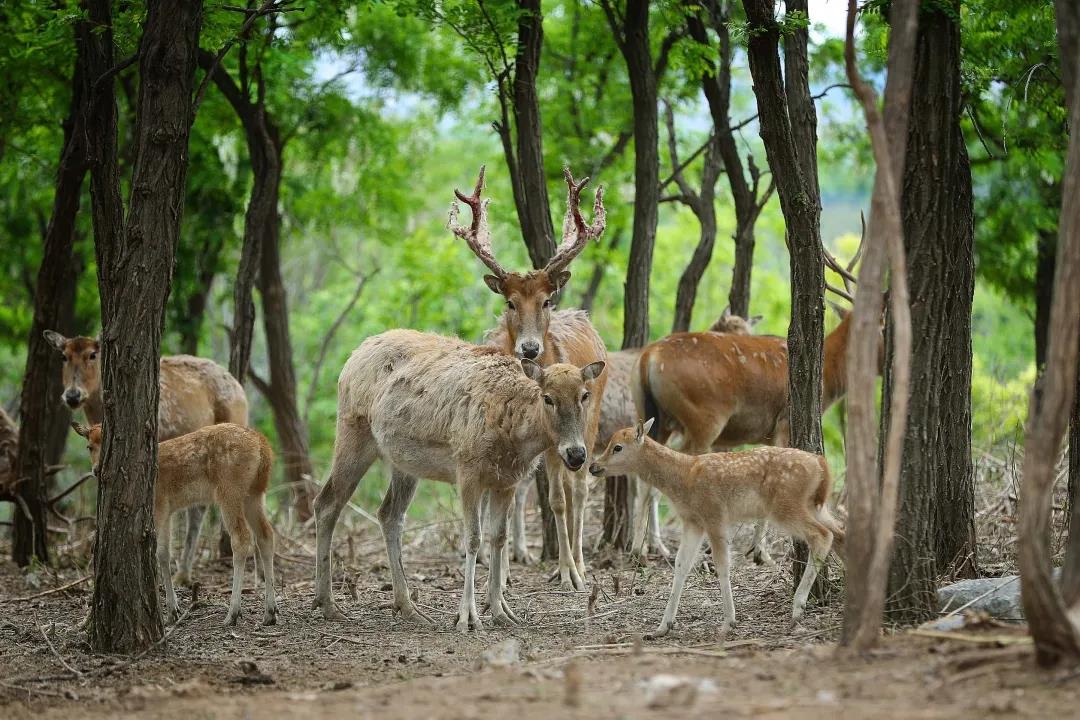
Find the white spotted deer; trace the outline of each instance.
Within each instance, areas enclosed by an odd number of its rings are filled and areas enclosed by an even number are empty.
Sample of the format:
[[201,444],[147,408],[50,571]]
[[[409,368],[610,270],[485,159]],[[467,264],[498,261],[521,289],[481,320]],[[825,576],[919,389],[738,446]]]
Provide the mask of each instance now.
[[378,514],[384,537],[393,584],[395,609],[414,622],[432,624],[411,599],[403,566],[401,540],[405,514],[421,478],[457,484],[463,509],[465,546],[464,587],[456,625],[462,631],[481,628],[475,600],[475,570],[481,538],[481,498],[489,494],[492,525],[488,598],[494,623],[509,626],[518,621],[504,599],[502,575],[508,515],[517,487],[531,476],[542,454],[575,472],[583,467],[586,457],[586,426],[596,404],[595,386],[605,367],[601,360],[582,367],[558,362],[544,368],[527,359],[516,360],[491,347],[473,345],[457,339],[407,330],[394,330],[366,339],[352,354],[339,375],[337,424],[332,470],[314,505],[317,537],[314,607],[327,619],[343,619],[331,596],[331,555],[333,531],[341,511],[374,460],[380,456],[392,469],[391,483]]
[[[570,278],[569,265],[590,242],[602,235],[606,222],[602,186],[598,187],[594,201],[592,225],[586,223],[580,211],[580,195],[590,178],[575,181],[569,169],[563,169],[568,191],[561,243],[544,268],[523,273],[506,271],[494,256],[487,219],[488,200],[481,200],[485,171],[482,166],[472,196],[455,190],[455,197],[470,208],[472,218],[468,228],[457,224],[459,208],[456,202],[451,207],[449,227],[492,272],[483,278],[489,289],[505,298],[505,309],[498,327],[489,334],[488,342],[509,355],[534,361],[544,368],[561,362],[581,366],[606,358],[606,348],[584,310],[555,310],[555,300]],[[552,449],[545,458],[549,501],[555,517],[559,546],[559,578],[563,588],[584,589],[583,529],[588,491],[588,475],[582,463],[595,444],[606,375],[593,382],[592,398],[585,420],[585,440],[580,469],[570,468],[560,461]],[[513,556],[523,562],[529,562],[524,533],[524,502],[528,486],[523,486],[515,499],[513,545]]]
[[[158,440],[164,441],[192,432],[202,427],[219,423],[232,423],[243,426],[248,425],[248,404],[243,387],[227,370],[211,360],[188,355],[162,356],[160,363],[158,418]],[[98,339],[81,336],[69,338],[48,329],[43,335],[63,356],[63,379],[64,389],[61,399],[72,411],[82,409],[89,425],[101,424],[104,416]],[[182,585],[189,584],[201,524],[205,508],[193,505],[187,512],[188,523],[184,549],[174,582]]]

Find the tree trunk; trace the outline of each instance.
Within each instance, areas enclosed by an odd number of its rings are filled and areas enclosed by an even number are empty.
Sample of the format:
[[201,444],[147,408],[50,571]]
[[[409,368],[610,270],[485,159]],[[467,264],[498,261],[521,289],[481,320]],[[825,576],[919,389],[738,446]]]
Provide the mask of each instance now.
[[[913,344],[909,411],[904,445],[896,545],[889,580],[887,612],[898,622],[920,622],[936,614],[936,579],[944,573],[972,573],[975,561],[974,482],[970,445],[972,356],[970,324],[974,282],[971,173],[961,126],[960,29],[946,11],[922,11],[915,55],[915,94],[912,101],[902,199],[905,244],[910,268]],[[892,376],[886,363],[885,388],[891,388]],[[882,415],[888,416],[888,390]]]
[[[1040,375],[1046,362],[1049,322],[1053,285],[1057,239],[1053,230],[1038,229],[1035,283],[1035,317],[1034,330],[1036,370]],[[1060,185],[1057,189],[1057,197],[1048,200],[1057,203],[1060,196]]]
[[[103,325],[101,354],[105,433],[98,476],[98,527],[94,550],[95,576],[89,631],[91,648],[98,653],[134,653],[148,648],[161,639],[163,630],[157,591],[158,574],[155,556],[154,489],[157,473],[157,420],[160,344],[183,208],[196,57],[202,14],[202,2],[187,0],[164,0],[148,5],[140,46],[140,86],[134,135],[136,144],[128,216],[124,223],[116,149],[116,113],[113,80],[107,80],[90,101],[87,136],[91,141],[92,198]],[[110,12],[108,0],[90,1],[90,23],[105,31],[88,33],[87,91],[114,64]]]
[[602,533],[603,543],[620,551],[625,551],[630,549],[632,538],[630,515],[627,509],[631,506],[629,495],[628,478],[624,476],[605,477],[605,488]]
[[84,121],[85,49],[77,39],[90,31],[81,20],[76,30],[77,52],[72,81],[72,98],[68,117],[64,123],[64,138],[57,177],[52,214],[43,239],[44,248],[34,291],[34,313],[28,340],[27,358],[21,394],[18,460],[14,470],[21,481],[15,487],[20,500],[13,515],[12,559],[22,568],[35,559],[48,561],[46,496],[48,485],[46,467],[58,460],[69,428],[70,413],[60,401],[62,390],[62,358],[42,334],[51,328],[65,334],[71,330],[76,290],[74,245],[83,181],[88,170],[85,140],[86,130]]
[[627,0],[622,40],[619,44],[626,63],[630,80],[633,108],[633,130],[635,153],[635,194],[632,235],[624,295],[624,316],[623,349],[642,347],[649,342],[649,285],[658,216],[659,186],[657,79],[653,68],[649,37],[649,3],[645,0]]
[[[788,72],[786,91],[782,80],[778,48],[780,34],[773,0],[743,0],[751,32],[748,47],[749,63],[759,110],[760,133],[776,183],[785,220],[790,259],[791,317],[788,333],[789,360],[790,446],[816,453],[823,453],[821,421],[822,366],[824,330],[824,263],[820,235],[820,200],[816,175],[816,116],[808,90],[805,29],[786,34],[785,55]],[[794,567],[796,585],[805,564],[807,549],[803,543],[796,543]],[[814,597],[822,598],[826,579],[822,573],[814,590]],[[788,12],[807,9],[804,2],[788,0]]]

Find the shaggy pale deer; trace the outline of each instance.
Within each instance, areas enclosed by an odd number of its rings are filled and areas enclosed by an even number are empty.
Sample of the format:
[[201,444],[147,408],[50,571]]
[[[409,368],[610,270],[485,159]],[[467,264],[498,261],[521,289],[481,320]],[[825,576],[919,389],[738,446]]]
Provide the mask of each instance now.
[[[224,368],[211,360],[187,355],[162,356],[160,363],[158,418],[158,440],[163,441],[183,435],[205,426],[220,423],[248,424],[248,404],[242,385]],[[81,336],[69,338],[48,329],[43,335],[62,354],[64,391],[61,399],[72,411],[82,409],[89,425],[102,423],[104,413],[101,386],[101,369],[98,359],[99,339]],[[189,584],[204,508],[192,506],[188,511],[187,533],[179,570],[173,580],[179,584]]]
[[826,501],[832,486],[825,457],[792,448],[763,447],[744,452],[687,455],[671,449],[646,436],[654,420],[615,432],[603,454],[589,468],[594,475],[632,474],[666,494],[683,524],[682,538],[677,554],[672,588],[661,624],[649,637],[662,637],[672,630],[687,575],[695,565],[704,535],[708,535],[721,586],[721,598],[724,608],[724,629],[734,625],[736,617],[730,582],[729,532],[737,522],[767,519],[795,537],[805,540],[811,549],[811,561],[807,563],[794,597],[792,619],[801,619],[810,589],[834,541],[839,549],[844,539],[843,531],[830,514]]
[[[154,520],[157,531],[157,555],[160,573],[165,589],[169,622],[178,620],[178,604],[170,571],[170,518],[174,512],[196,505],[213,504],[218,506],[231,539],[233,554],[232,592],[225,626],[235,625],[241,613],[241,598],[246,561],[254,538],[255,556],[264,584],[264,625],[275,624],[277,615],[273,565],[274,551],[273,530],[265,514],[264,503],[274,457],[267,439],[255,430],[231,423],[221,423],[200,428],[182,436],[160,442],[158,448],[158,477],[154,489]],[[89,427],[71,423],[76,432],[87,440],[94,472],[98,471],[103,435],[100,423]]]
[[[641,350],[636,348],[608,353],[607,382],[601,404],[601,411],[597,441],[597,446],[604,447],[615,432],[634,423],[638,416],[632,395],[631,381]],[[634,500],[634,522],[648,524],[648,551],[667,557],[669,553],[660,536],[658,496],[655,490],[649,486],[642,487],[635,481],[631,481],[631,496]],[[710,332],[749,335],[754,325],[762,319],[760,315],[747,319],[730,313],[728,306],[710,328]],[[638,544],[631,546],[634,553],[643,553],[645,548]],[[639,533],[633,536],[643,539],[646,531],[643,525]]]
[[506,551],[506,524],[516,488],[531,475],[543,453],[573,471],[581,469],[586,459],[586,421],[597,401],[592,392],[605,366],[601,360],[581,367],[558,362],[544,369],[529,359],[516,360],[491,347],[474,346],[458,339],[406,330],[393,330],[365,340],[348,359],[339,377],[337,425],[332,470],[315,503],[317,545],[314,607],[328,619],[343,619],[331,596],[331,548],[333,532],[341,510],[376,457],[381,456],[392,468],[391,482],[378,514],[384,537],[393,584],[395,609],[410,620],[432,624],[411,599],[401,557],[401,537],[405,515],[420,477],[457,484],[463,506],[465,547],[464,586],[457,622],[460,631],[481,627],[475,600],[475,570],[481,538],[481,498],[488,492],[493,523],[490,552],[489,603],[495,624],[508,625],[518,622],[503,598],[503,555]]
[[[631,384],[639,416],[656,418],[651,437],[665,444],[675,432],[681,436],[676,448],[692,455],[749,444],[787,445],[789,440],[788,413],[788,356],[786,339],[777,337],[727,335],[707,333],[675,333],[644,348]],[[845,394],[847,350],[851,315],[844,313],[840,323],[824,340],[822,410],[826,409]],[[750,553],[756,562],[769,564],[773,561],[762,541],[766,525],[758,524]],[[641,547],[642,537],[634,538],[634,547]]]
[[[555,299],[571,277],[567,268],[591,240],[598,238],[606,227],[602,185],[596,190],[592,225],[586,223],[580,211],[580,195],[590,178],[575,181],[569,169],[563,169],[568,191],[562,242],[544,268],[523,273],[506,271],[493,255],[487,219],[488,200],[481,200],[485,171],[482,166],[473,193],[469,197],[455,189],[455,196],[470,208],[472,217],[469,228],[457,224],[459,205],[453,202],[448,223],[452,230],[493,273],[483,277],[487,286],[505,299],[505,309],[498,327],[488,334],[488,342],[509,355],[534,361],[543,368],[561,362],[581,366],[606,358],[606,347],[583,310],[554,310]],[[588,476],[584,467],[569,471],[551,450],[545,459],[550,507],[555,517],[559,546],[559,577],[563,588],[584,589],[583,529],[588,491]],[[586,456],[593,450],[607,376],[602,376],[593,383],[593,399],[585,418],[585,441],[582,449]],[[528,487],[524,485],[515,499],[512,556],[522,562],[529,562],[524,530],[524,503]]]

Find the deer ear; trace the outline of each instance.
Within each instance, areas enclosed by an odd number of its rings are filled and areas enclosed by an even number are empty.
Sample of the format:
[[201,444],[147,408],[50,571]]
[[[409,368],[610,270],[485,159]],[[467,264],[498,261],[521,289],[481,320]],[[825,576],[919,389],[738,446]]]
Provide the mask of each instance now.
[[758,324],[763,318],[763,315],[756,315],[748,318],[748,323],[751,328]]
[[503,294],[503,281],[498,277],[492,274],[488,274],[483,277],[485,284],[495,293],[498,294]]
[[571,276],[571,272],[564,270],[549,275],[549,278],[555,287],[555,292],[560,292],[565,287]]
[[77,422],[71,422],[71,426],[74,431],[79,435],[85,438],[87,438],[89,434],[89,427],[84,426]]
[[642,423],[640,427],[641,431],[641,435],[638,440],[639,444],[644,442],[644,437],[647,436],[653,425],[655,421],[655,418],[650,418]]
[[850,311],[846,308],[835,303],[830,300],[828,302],[829,304],[841,319],[846,318]]
[[44,338],[56,349],[62,352],[66,344],[67,340],[63,335],[51,330],[45,330],[43,333]]
[[607,364],[603,361],[596,361],[582,368],[581,371],[582,379],[588,381],[596,379],[604,370]]
[[538,364],[531,360],[524,358],[520,361],[522,369],[526,376],[538,384],[542,384],[543,378],[543,370]]
[[730,309],[730,304],[726,306],[725,307],[722,312],[720,317],[723,319],[727,318],[731,316]]

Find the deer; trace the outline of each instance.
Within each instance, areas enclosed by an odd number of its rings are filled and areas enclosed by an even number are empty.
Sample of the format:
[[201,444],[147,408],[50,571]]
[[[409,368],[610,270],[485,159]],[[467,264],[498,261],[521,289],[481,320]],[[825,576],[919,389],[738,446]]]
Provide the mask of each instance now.
[[[780,337],[728,335],[709,333],[675,333],[643,348],[631,385],[639,417],[655,417],[652,438],[667,444],[677,432],[680,436],[674,448],[693,455],[748,444],[768,444],[781,447],[789,443],[788,408],[788,359],[786,339]],[[822,411],[834,404],[846,391],[846,366],[851,314],[838,308],[842,322],[824,339]],[[757,564],[774,563],[763,541],[766,524],[758,524],[749,553]],[[634,548],[642,547],[644,530],[635,527]]]
[[[226,422],[244,426],[248,425],[248,403],[243,387],[227,370],[211,360],[188,355],[162,356],[160,363],[158,418],[158,441],[172,439],[209,425]],[[68,338],[52,330],[45,330],[44,337],[63,357],[63,392],[60,400],[73,411],[82,410],[89,425],[101,424],[104,414],[99,357],[100,339],[81,336]],[[188,511],[185,544],[178,571],[173,579],[179,585],[189,584],[205,507],[193,506]]]
[[[603,341],[583,310],[555,310],[555,301],[570,279],[568,267],[587,245],[603,233],[606,223],[602,185],[597,188],[593,208],[593,222],[587,225],[580,210],[581,193],[591,178],[575,181],[569,168],[564,168],[564,178],[567,184],[567,206],[562,229],[562,240],[555,253],[543,268],[523,273],[507,271],[493,254],[487,219],[488,200],[481,200],[486,168],[481,167],[471,196],[454,189],[456,199],[470,208],[472,221],[468,227],[458,224],[459,204],[453,201],[447,225],[492,273],[483,277],[488,289],[504,298],[505,308],[498,326],[487,334],[487,342],[514,358],[532,360],[544,368],[559,362],[581,366],[607,357]],[[580,470],[571,470],[550,450],[544,463],[548,479],[548,500],[555,519],[559,545],[559,580],[564,589],[584,590],[586,571],[583,554],[583,530],[588,492],[588,476],[583,464]],[[512,557],[528,564],[531,560],[525,543],[524,505],[528,490],[526,484],[520,490],[514,504]],[[602,399],[607,378],[603,376],[594,381],[593,396],[586,419],[584,452],[591,453],[596,439]]]
[[588,421],[599,401],[595,393],[606,363],[599,359],[582,367],[561,362],[542,367],[528,358],[516,359],[490,346],[473,345],[459,339],[397,328],[364,340],[353,352],[339,375],[336,432],[331,474],[315,499],[316,534],[315,609],[328,621],[346,618],[331,599],[331,547],[338,516],[372,463],[380,455],[392,469],[390,484],[378,512],[392,578],[395,610],[408,620],[432,627],[432,620],[418,610],[410,595],[402,561],[401,540],[405,514],[421,478],[457,484],[464,518],[464,584],[456,625],[459,632],[482,629],[475,601],[475,572],[481,537],[481,501],[485,492],[490,498],[491,531],[488,600],[494,624],[506,627],[520,622],[504,599],[503,556],[506,551],[508,513],[518,486],[528,479],[545,453],[574,473],[585,465]]
[[[234,423],[220,423],[199,428],[187,434],[160,442],[158,446],[158,477],[154,488],[153,515],[157,533],[157,560],[165,591],[168,622],[173,625],[179,618],[178,603],[171,575],[170,548],[170,518],[175,512],[196,505],[215,505],[220,509],[224,525],[231,538],[233,553],[232,591],[224,626],[236,626],[241,613],[241,599],[246,563],[253,537],[257,564],[264,583],[264,604],[263,625],[275,625],[278,613],[274,588],[274,546],[273,529],[265,513],[264,503],[274,456],[268,440],[255,430]],[[76,433],[86,439],[94,473],[99,470],[103,436],[101,424],[86,426],[73,421],[72,426]]]
[[[598,446],[604,447],[616,431],[633,423],[638,417],[632,394],[631,381],[641,350],[637,349],[627,349],[608,353],[607,384],[602,400],[598,434]],[[634,498],[634,522],[648,524],[648,550],[667,558],[670,554],[660,535],[658,496],[655,490],[631,480],[631,493]],[[709,332],[728,334],[749,335],[756,324],[762,319],[761,315],[746,318],[730,313],[730,306],[726,306],[719,317],[709,328]],[[644,543],[631,545],[633,554],[644,554]],[[644,539],[646,530],[644,525],[640,531],[640,539]]]
[[822,562],[834,546],[841,552],[845,533],[830,513],[826,502],[832,485],[825,457],[793,448],[763,446],[747,451],[689,455],[676,451],[648,437],[654,418],[615,432],[604,452],[589,467],[593,475],[634,475],[665,494],[683,523],[682,537],[676,557],[673,582],[666,609],[657,629],[645,637],[655,639],[668,635],[674,626],[681,595],[689,572],[696,565],[703,538],[708,535],[721,588],[721,598],[724,609],[722,633],[735,625],[736,617],[730,581],[729,534],[736,522],[767,519],[808,544],[811,553],[793,600],[792,619],[794,624],[803,617],[808,596]]

